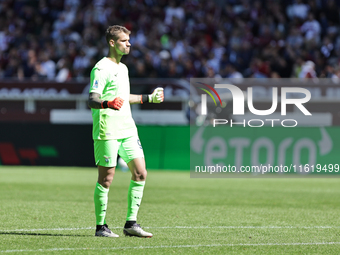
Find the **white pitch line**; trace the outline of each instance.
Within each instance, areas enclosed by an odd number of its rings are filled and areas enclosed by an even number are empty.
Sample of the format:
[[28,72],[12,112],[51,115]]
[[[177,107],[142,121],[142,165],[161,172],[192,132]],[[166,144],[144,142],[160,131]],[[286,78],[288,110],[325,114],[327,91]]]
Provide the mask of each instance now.
[[176,228],[181,229],[209,229],[213,228],[230,229],[292,229],[296,228],[309,229],[325,229],[336,228],[340,228],[340,226],[175,226],[173,227],[145,227],[143,228],[158,229],[172,229]]
[[4,250],[0,251],[0,253],[23,252],[37,252],[60,251],[64,251],[87,250],[106,250],[129,249],[149,249],[172,248],[186,248],[209,247],[220,247],[243,246],[296,246],[319,245],[340,245],[340,242],[320,242],[316,243],[268,243],[246,244],[209,244],[205,245],[201,244],[197,245],[173,245],[167,246],[163,245],[157,246],[140,246],[134,247],[136,246],[120,247],[113,247],[91,248],[54,248],[46,249],[26,250]]
[[81,230],[92,229],[96,229],[93,227],[82,227],[80,228],[49,228],[33,229],[21,229],[5,230],[0,230],[0,232],[7,232],[16,231],[14,232],[21,231],[26,232],[43,231],[56,231],[73,230]]
[[[142,228],[149,229],[214,229],[212,228],[219,229],[333,229],[340,228],[340,226],[166,226],[162,227],[144,227]],[[20,232],[20,231],[24,232],[47,231],[66,231],[81,230],[96,229],[93,227],[81,227],[79,228],[55,228],[27,229],[20,229],[4,230],[0,230],[0,232]],[[124,227],[109,227],[112,229],[121,229]]]

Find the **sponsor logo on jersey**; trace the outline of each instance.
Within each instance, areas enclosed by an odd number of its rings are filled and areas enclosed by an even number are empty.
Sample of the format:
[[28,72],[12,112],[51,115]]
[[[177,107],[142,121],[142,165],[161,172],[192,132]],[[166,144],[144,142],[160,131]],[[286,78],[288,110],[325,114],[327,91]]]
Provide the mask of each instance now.
[[94,80],[93,87],[94,88],[98,88],[98,80]]

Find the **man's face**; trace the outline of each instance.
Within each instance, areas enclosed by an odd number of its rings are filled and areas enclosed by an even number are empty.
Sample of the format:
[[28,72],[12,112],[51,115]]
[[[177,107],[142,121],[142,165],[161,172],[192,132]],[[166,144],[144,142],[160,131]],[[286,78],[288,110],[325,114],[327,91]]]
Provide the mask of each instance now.
[[121,55],[125,55],[129,54],[130,50],[131,43],[130,45],[129,41],[130,39],[129,35],[123,32],[122,32],[118,35],[118,39],[115,41],[114,42],[114,47],[118,54]]

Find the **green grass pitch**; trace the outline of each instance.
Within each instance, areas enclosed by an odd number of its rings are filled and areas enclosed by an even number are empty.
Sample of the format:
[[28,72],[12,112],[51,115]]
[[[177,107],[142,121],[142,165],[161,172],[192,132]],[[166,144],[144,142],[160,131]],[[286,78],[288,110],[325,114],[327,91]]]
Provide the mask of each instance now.
[[0,254],[173,254],[312,254],[339,254],[340,247],[340,178],[273,178],[253,179],[249,178],[211,179],[190,179],[190,172],[172,171],[149,171],[142,204],[139,211],[138,223],[154,234],[154,238],[144,239],[125,237],[121,234],[126,214],[126,200],[130,174],[117,171],[115,178],[110,190],[107,217],[108,224],[114,232],[122,236],[118,238],[99,238],[94,236],[94,215],[93,192],[97,176],[96,168],[18,167],[8,167],[0,166]]

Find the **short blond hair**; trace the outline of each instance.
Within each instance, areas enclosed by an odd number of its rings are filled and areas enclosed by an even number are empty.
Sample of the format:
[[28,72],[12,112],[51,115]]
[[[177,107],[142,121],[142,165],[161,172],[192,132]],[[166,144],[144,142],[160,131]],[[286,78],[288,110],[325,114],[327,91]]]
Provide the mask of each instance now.
[[109,42],[112,38],[115,42],[118,38],[118,34],[122,32],[126,33],[124,34],[128,34],[132,33],[125,27],[118,25],[113,25],[108,27],[105,33],[106,40],[109,45]]

